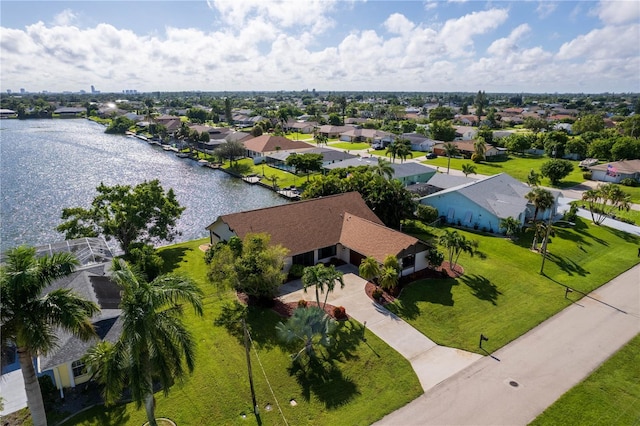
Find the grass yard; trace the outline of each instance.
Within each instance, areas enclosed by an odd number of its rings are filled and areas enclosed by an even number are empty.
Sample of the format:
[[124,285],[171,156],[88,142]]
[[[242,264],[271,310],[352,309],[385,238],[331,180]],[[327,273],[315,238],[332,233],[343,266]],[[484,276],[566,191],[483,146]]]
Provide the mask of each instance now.
[[[369,154],[373,155],[387,158],[388,160],[390,158],[386,151],[386,149],[384,150],[371,150]],[[410,156],[406,158],[408,159],[412,159],[422,157],[428,154],[422,151],[411,151]],[[397,157],[396,157],[399,162],[401,160]]]
[[[631,209],[627,211],[625,210],[619,210],[615,209],[612,213],[618,218],[622,218],[634,222],[635,225],[640,224],[640,211]],[[588,205],[581,201],[575,201],[571,204],[575,204],[579,207],[585,205],[588,212]],[[601,206],[601,204],[598,205]]]
[[[366,343],[361,340],[363,326],[352,320],[340,324],[334,363],[312,374],[296,374],[291,371],[290,354],[300,348],[284,347],[275,337],[275,326],[282,319],[269,309],[249,308],[247,321],[258,356],[252,350],[251,357],[255,389],[260,410],[260,424],[271,425],[284,424],[275,401],[280,404],[288,423],[292,425],[333,425],[338,424],[367,425],[414,399],[422,393],[420,384],[408,362],[373,334],[366,332]],[[168,397],[158,392],[156,416],[170,418],[180,425],[210,425],[257,424],[253,412],[239,314],[243,308],[235,302],[235,295],[217,290],[206,280],[206,266],[198,246],[208,241],[204,239],[162,248],[166,271],[186,273],[197,281],[205,293],[204,317],[197,317],[187,310],[186,320],[198,343],[195,373],[182,383],[173,386]],[[145,420],[144,409],[139,410],[131,403],[110,408],[97,407],[79,415],[64,425],[119,425],[142,424]],[[289,403],[293,398],[298,403],[295,407]],[[262,371],[261,363],[266,373],[268,384]],[[268,403],[272,406],[271,412],[265,408]],[[269,386],[273,389],[276,398],[271,394]]]
[[629,194],[631,199],[631,202],[636,204],[640,204],[640,186],[635,187],[625,186],[621,186],[621,189],[625,192]]
[[329,145],[333,148],[337,148],[347,150],[361,150],[368,149],[370,148],[370,144],[365,142],[331,142]]
[[640,364],[640,335],[638,335],[604,363],[587,378],[566,393],[532,422],[531,426],[560,425],[628,425],[637,424],[640,417]]
[[[507,159],[503,161],[487,161],[477,164],[468,159],[451,158],[450,169],[462,170],[462,165],[467,163],[475,165],[477,173],[483,175],[494,175],[504,172],[525,183],[530,170],[533,169],[539,172],[542,164],[550,160],[548,157],[527,155],[522,157],[520,156],[509,155]],[[574,170],[565,178],[560,183],[559,187],[565,188],[577,185],[585,180],[582,176],[582,171],[579,169],[577,161],[571,161],[574,165]],[[423,161],[424,164],[434,167],[439,166],[441,171],[446,172],[448,158],[440,156],[437,158]],[[541,184],[545,186],[550,186],[550,182],[547,178],[543,178]],[[469,176],[474,177],[474,175]]]
[[[640,238],[606,227],[598,227],[579,218],[574,228],[558,228],[549,245],[549,252],[544,271],[546,276],[540,275],[541,255],[530,250],[532,234],[524,233],[516,243],[504,238],[461,231],[464,236],[479,242],[478,254],[473,257],[463,254],[458,261],[465,269],[465,274],[456,279],[427,279],[418,281],[405,288],[396,303],[388,307],[438,344],[481,353],[478,348],[478,338],[481,333],[491,339],[482,346],[491,352],[513,340],[570,304],[565,296],[565,285],[586,293],[593,290],[639,262],[637,255]],[[405,227],[405,231],[427,241],[441,233],[441,229]],[[580,296],[575,291],[570,297],[575,300]]]

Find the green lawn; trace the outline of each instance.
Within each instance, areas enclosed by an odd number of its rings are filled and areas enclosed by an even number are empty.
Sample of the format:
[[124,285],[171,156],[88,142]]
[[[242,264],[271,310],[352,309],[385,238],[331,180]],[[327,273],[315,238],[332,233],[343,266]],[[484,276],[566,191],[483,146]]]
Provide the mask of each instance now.
[[[372,150],[370,151],[371,155],[372,155],[389,158],[389,156],[386,151],[387,150]],[[411,151],[409,157],[406,158],[411,159],[425,156],[428,154],[422,151]],[[397,156],[396,159],[400,160]]]
[[636,204],[640,204],[640,186],[637,187],[621,186],[622,190],[627,193],[630,194],[631,202]]
[[[247,320],[258,355],[252,352],[253,375],[261,422],[267,425],[285,424],[276,405],[276,399],[290,425],[331,425],[340,424],[367,425],[414,399],[422,393],[421,386],[408,361],[402,357],[374,335],[366,331],[366,343],[361,340],[363,326],[353,320],[341,323],[337,337],[338,344],[333,365],[315,373],[297,376],[290,372],[290,355],[296,349],[283,346],[275,337],[275,326],[281,319],[271,309],[251,308]],[[168,397],[157,393],[157,416],[170,418],[182,425],[254,424],[246,361],[235,296],[227,292],[219,292],[206,280],[206,266],[198,246],[208,241],[204,239],[160,249],[167,270],[186,273],[196,280],[205,293],[204,316],[198,318],[189,311],[186,320],[198,343],[195,373],[182,383],[173,386]],[[144,409],[136,410],[132,403],[107,409],[98,406],[76,417],[64,425],[118,425],[141,424],[145,421]],[[268,403],[274,408],[270,412],[265,409]],[[297,406],[290,405],[290,399],[295,399]],[[242,412],[247,415],[246,421],[241,418]],[[276,398],[270,393],[269,385],[273,390]],[[267,378],[263,375],[261,364],[264,368]]]
[[329,144],[332,148],[336,148],[348,150],[361,150],[368,149],[370,148],[370,144],[365,142],[332,142]]
[[[476,165],[476,173],[483,175],[492,175],[504,172],[525,183],[530,170],[533,169],[539,172],[542,164],[550,160],[547,156],[519,156],[509,155],[508,158],[502,161],[487,161],[476,164],[470,160],[466,159],[451,158],[450,169],[462,170],[462,165],[467,163]],[[577,185],[585,180],[582,176],[582,171],[579,169],[577,161],[572,161],[574,168],[570,175],[563,179],[558,187],[565,188]],[[436,158],[423,161],[423,163],[434,167],[439,167],[441,172],[446,172],[448,158],[440,156]],[[550,186],[550,181],[545,178],[541,181],[541,185]]]
[[[558,228],[549,245],[549,256],[545,265],[545,276],[539,274],[542,259],[540,254],[530,251],[531,235],[526,232],[516,243],[504,238],[461,231],[464,236],[479,242],[478,254],[473,257],[463,254],[459,260],[466,273],[457,279],[427,279],[418,281],[406,287],[394,305],[389,305],[392,310],[438,344],[478,352],[478,337],[482,333],[491,339],[482,346],[491,351],[496,350],[534,327],[571,303],[565,297],[565,285],[587,293],[638,263],[637,254],[640,238],[606,227],[598,227],[579,218],[574,228]],[[412,227],[405,227],[405,231],[426,240],[440,233],[441,229],[427,228],[419,231]],[[578,292],[574,292],[572,298],[578,298]]]
[[531,426],[558,425],[627,425],[638,424],[640,416],[640,363],[640,334],[633,339],[587,378],[566,393],[532,422]]
[[[613,213],[616,217],[621,218],[632,221],[636,224],[640,224],[640,211],[631,209],[627,211],[625,210],[614,210]],[[580,207],[585,205],[588,211],[588,205],[581,201],[575,201],[571,204],[575,204]],[[623,189],[624,191],[624,186]]]

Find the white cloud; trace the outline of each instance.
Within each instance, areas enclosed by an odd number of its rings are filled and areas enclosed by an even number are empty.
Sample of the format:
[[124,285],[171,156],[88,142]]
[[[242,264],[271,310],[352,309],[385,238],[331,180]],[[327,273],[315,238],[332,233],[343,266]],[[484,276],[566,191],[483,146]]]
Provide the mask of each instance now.
[[623,27],[615,27],[611,26],[593,30],[586,34],[581,35],[570,41],[563,44],[560,48],[556,57],[561,60],[570,60],[579,58],[586,59],[629,59],[638,57],[638,40],[640,33],[640,24],[637,23]]
[[424,5],[425,10],[429,11],[430,10],[435,9],[438,7],[438,3],[437,0],[427,0]]
[[606,24],[614,24],[612,25],[623,24],[629,22],[638,22],[640,19],[640,2],[636,0],[625,0],[621,1],[601,0],[595,11],[600,19]]
[[407,34],[411,32],[414,27],[414,23],[412,22],[403,15],[398,13],[394,13],[385,21],[384,26],[390,33],[397,34]]
[[543,1],[539,1],[538,6],[536,9],[536,14],[537,12],[539,19],[543,19],[549,16],[555,11],[557,7],[556,3],[545,0],[541,0]]
[[53,25],[64,26],[70,25],[76,21],[77,15],[70,9],[65,9],[65,10],[56,15],[53,20]]
[[457,19],[449,19],[444,25],[439,35],[439,41],[446,47],[448,52],[454,57],[469,56],[473,54],[473,36],[484,34],[496,28],[500,25],[505,22],[508,17],[508,13],[506,9],[491,9],[486,11],[474,12]]
[[486,51],[495,56],[505,56],[517,51],[519,49],[517,43],[523,36],[531,31],[529,24],[522,24],[513,30],[508,37],[495,40]]

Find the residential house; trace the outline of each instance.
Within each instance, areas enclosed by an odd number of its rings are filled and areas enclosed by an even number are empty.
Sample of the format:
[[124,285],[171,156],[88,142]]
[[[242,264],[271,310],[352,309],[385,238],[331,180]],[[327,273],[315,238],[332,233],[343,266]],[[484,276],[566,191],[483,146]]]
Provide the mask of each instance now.
[[479,129],[473,127],[467,126],[454,126],[455,130],[455,140],[471,140],[475,139]]
[[[477,228],[493,232],[500,232],[500,220],[512,217],[523,225],[532,217],[536,208],[526,199],[526,195],[531,191],[530,187],[507,174],[503,173],[468,183],[446,189],[421,198],[420,203],[435,207],[439,213],[447,222],[461,226]],[[547,219],[556,215],[560,193],[552,190],[555,200],[554,205],[549,209],[538,212],[537,219]]]
[[62,118],[75,118],[80,117],[86,114],[87,110],[86,108],[66,107],[60,107],[56,109],[52,112]]
[[346,160],[357,158],[357,156],[341,150],[337,150],[323,147],[318,147],[309,149],[294,151],[279,151],[266,155],[266,163],[273,167],[274,167],[284,170],[291,171],[294,169],[286,165],[286,161],[289,156],[293,154],[319,154],[323,156],[322,163],[322,167],[335,163]]
[[618,183],[624,179],[629,178],[635,180],[636,182],[640,182],[640,159],[633,160],[626,160],[595,165],[588,167],[592,174],[591,180],[613,183]]
[[[392,179],[396,179],[401,181],[406,186],[422,182],[427,182],[436,172],[434,168],[415,162],[407,162],[403,163],[389,163],[393,170]],[[378,163],[378,157],[359,157],[338,162],[324,166],[324,169],[331,170],[339,168],[343,168],[364,166],[375,167]]]
[[304,121],[288,121],[282,130],[287,131],[292,131],[305,134],[309,134],[313,133],[316,128],[318,127],[318,123],[314,122]]
[[325,136],[330,139],[339,138],[341,134],[345,132],[354,128],[353,126],[339,126],[327,125],[323,125],[316,129],[316,133],[319,135]]
[[425,269],[428,265],[426,260],[427,244],[415,238],[386,227],[366,204],[358,192],[342,194],[301,201],[278,206],[219,216],[216,220],[206,228],[210,233],[210,242],[214,244],[220,241],[228,241],[231,237],[236,236],[242,239],[249,233],[268,233],[271,238],[271,244],[284,246],[289,252],[285,260],[285,272],[294,264],[308,266],[321,262],[326,262],[333,258],[358,266],[365,257],[373,257],[381,264],[387,255],[395,255],[401,263],[403,276]]
[[108,341],[114,343],[119,337],[122,330],[121,311],[119,307],[120,301],[120,288],[110,280],[107,274],[110,263],[103,263],[78,270],[71,275],[55,282],[44,291],[47,292],[62,288],[69,289],[83,298],[97,303],[101,311],[91,319],[98,337],[88,341],[84,341],[68,333],[60,331],[57,333],[58,345],[56,349],[45,356],[40,356],[37,360],[37,371],[50,376],[63,398],[65,388],[73,388],[88,381],[91,376],[82,359],[88,350],[99,341]]
[[176,116],[162,115],[154,118],[155,124],[163,125],[167,130],[168,134],[172,135],[181,128],[181,121],[180,117]]
[[436,173],[425,183],[417,183],[406,187],[406,189],[420,197],[423,197],[450,188],[459,186],[473,182],[477,180],[469,177],[454,175],[443,173]]
[[[462,141],[455,141],[451,142],[457,147],[460,154],[462,156],[465,158],[470,158],[475,152],[475,140],[464,140]],[[489,144],[486,144],[485,158],[488,158],[496,156],[505,155],[506,153],[506,149],[500,149]],[[433,146],[433,153],[439,156],[446,156],[446,152],[444,147],[445,143],[438,143]]]
[[409,141],[411,145],[411,150],[416,151],[426,152],[430,152],[435,144],[440,142],[418,133],[406,133],[401,135],[401,138],[405,139]]
[[266,134],[242,141],[247,151],[247,156],[253,159],[255,164],[265,161],[267,155],[279,151],[286,151],[295,152],[315,147],[313,145],[300,141],[294,141],[285,137]]
[[385,146],[393,142],[394,138],[393,133],[382,131],[375,129],[366,129],[353,127],[348,130],[340,134],[340,140],[351,142],[369,142],[374,143],[379,142],[381,146]]

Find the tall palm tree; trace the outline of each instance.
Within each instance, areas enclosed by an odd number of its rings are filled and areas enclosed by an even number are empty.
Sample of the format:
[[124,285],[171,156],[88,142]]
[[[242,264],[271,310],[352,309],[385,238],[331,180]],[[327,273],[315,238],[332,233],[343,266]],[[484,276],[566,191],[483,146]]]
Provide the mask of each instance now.
[[540,210],[546,210],[552,207],[555,200],[553,194],[548,190],[540,187],[536,187],[526,194],[525,197],[529,202],[533,204],[535,208],[534,213],[533,219],[534,223]]
[[377,165],[373,166],[374,173],[382,177],[386,177],[388,179],[392,179],[394,172],[394,168],[392,167],[390,162],[381,157],[378,156]]
[[404,140],[400,140],[396,141],[397,145],[396,150],[396,156],[401,159],[401,163],[402,161],[403,163],[406,158],[411,156],[411,147],[409,141],[408,142],[405,138]]
[[376,259],[372,257],[365,257],[361,262],[359,266],[359,275],[364,279],[373,281],[375,283],[380,275],[381,271],[380,265]]
[[450,269],[454,269],[462,252],[465,252],[472,256],[474,255],[475,249],[478,245],[477,241],[468,240],[465,236],[459,233],[455,230],[453,231],[445,230],[445,234],[441,235],[438,242],[447,249],[448,255],[448,260],[450,265]]
[[[343,273],[335,269],[333,265],[328,266],[328,267],[322,264],[316,264],[318,265],[307,267],[304,270],[302,280],[305,293],[308,287],[313,286],[315,287],[316,299],[317,305],[323,309],[324,309],[329,293],[333,291],[337,281],[344,289]],[[324,302],[322,306],[320,304],[320,293],[325,293],[325,287],[326,291]]]
[[77,258],[68,253],[63,253],[37,258],[35,248],[23,246],[8,250],[6,263],[0,268],[0,322],[2,326],[1,340],[3,344],[11,340],[16,345],[25,385],[28,406],[34,425],[38,426],[47,424],[43,400],[33,364],[33,358],[39,355],[45,355],[57,346],[56,326],[85,340],[96,335],[90,319],[99,309],[98,305],[79,297],[67,289],[58,289],[42,295],[43,290],[57,279],[70,275],[78,264]]
[[474,143],[474,147],[475,155],[476,153],[479,157],[484,158],[486,151],[486,143],[483,137],[479,137]]
[[459,150],[457,146],[454,143],[450,142],[446,142],[443,146],[446,155],[448,159],[447,166],[447,174],[449,174],[451,157],[454,156],[459,155]]
[[202,315],[202,292],[191,279],[175,275],[162,275],[148,283],[137,274],[122,260],[114,259],[112,266],[112,278],[121,288],[122,299],[120,305],[122,311],[123,331],[116,344],[102,342],[90,350],[85,358],[85,362],[95,373],[95,377],[104,387],[103,393],[107,403],[114,403],[119,399],[125,386],[129,387],[132,398],[139,408],[144,404],[149,424],[156,425],[155,414],[155,399],[153,393],[153,382],[156,378],[162,385],[166,396],[174,379],[179,379],[185,376],[185,363],[189,373],[193,371],[195,359],[195,341],[184,325],[181,318],[183,312],[182,303],[190,304],[198,315]]
[[391,157],[393,162],[395,162],[395,159],[398,154],[398,148],[399,146],[395,141],[388,145],[385,153]]

